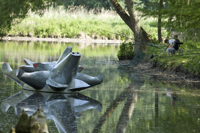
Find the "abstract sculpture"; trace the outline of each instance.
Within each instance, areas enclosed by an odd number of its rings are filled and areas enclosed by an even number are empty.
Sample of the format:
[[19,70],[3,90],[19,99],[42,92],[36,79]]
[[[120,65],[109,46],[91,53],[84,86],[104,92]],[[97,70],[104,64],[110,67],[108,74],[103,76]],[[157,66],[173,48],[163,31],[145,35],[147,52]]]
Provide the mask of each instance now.
[[84,69],[83,68],[80,64],[78,66],[81,55],[79,52],[72,52],[72,47],[68,46],[64,51],[58,60],[58,61],[40,63],[38,62],[33,62],[27,59],[24,59],[25,65],[20,66],[19,69],[17,69],[13,70],[8,63],[5,62],[2,67],[2,69],[3,73],[20,85],[24,89],[30,90],[34,90],[48,92],[53,92],[62,91],[66,92],[71,91],[78,91],[95,85],[99,84],[103,81],[103,77],[102,74],[98,75],[97,77],[93,77],[82,73],[80,72]]

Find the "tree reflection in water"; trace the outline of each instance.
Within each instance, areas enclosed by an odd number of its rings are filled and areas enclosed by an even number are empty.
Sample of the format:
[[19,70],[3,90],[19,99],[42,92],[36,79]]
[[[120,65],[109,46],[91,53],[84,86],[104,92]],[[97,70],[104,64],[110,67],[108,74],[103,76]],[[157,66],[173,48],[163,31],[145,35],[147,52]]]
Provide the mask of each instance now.
[[[136,101],[137,103],[138,96],[137,91],[134,91],[139,89],[144,83],[141,79],[140,82],[136,82],[134,78],[128,87],[120,94],[116,97],[116,98],[110,105],[107,109],[106,111],[95,126],[92,132],[93,133],[98,133],[102,126],[109,117],[118,106],[120,104],[124,101],[125,101],[125,103],[118,121],[116,128],[116,133],[125,133],[126,131],[127,126],[133,112],[135,105]],[[138,78],[139,77],[134,77],[137,78],[136,80],[138,80]]]

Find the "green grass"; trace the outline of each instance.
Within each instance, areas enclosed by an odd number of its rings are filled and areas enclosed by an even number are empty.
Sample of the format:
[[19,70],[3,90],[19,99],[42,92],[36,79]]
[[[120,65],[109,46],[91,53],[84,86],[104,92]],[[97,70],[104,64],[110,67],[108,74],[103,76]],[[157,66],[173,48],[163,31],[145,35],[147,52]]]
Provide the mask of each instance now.
[[85,33],[91,37],[95,38],[99,38],[106,37],[109,39],[120,39],[120,34],[124,35],[125,34],[129,37],[130,37],[134,36],[132,32],[128,27],[115,12],[115,11],[106,10],[102,9],[98,12],[96,14],[94,10],[86,11],[88,10],[82,7],[71,7],[67,9],[67,10],[62,7],[61,7],[57,9],[49,8],[51,9],[45,11],[44,15],[40,17],[40,16],[31,12],[29,14],[27,18],[26,18],[20,23],[16,25],[12,26],[12,28],[9,33],[11,35],[17,36],[18,35],[24,36],[31,35],[37,37],[57,37],[74,38],[79,37],[80,33]]
[[177,52],[176,54],[172,56],[173,55],[168,56],[166,52],[156,48],[148,46],[146,52],[147,53],[146,60],[151,60],[148,58],[152,55],[157,55],[159,56],[155,56],[152,60],[151,58],[152,63],[157,63],[157,67],[161,70],[168,70],[173,71],[173,70],[177,71],[177,69],[181,70],[182,71],[188,72],[195,75],[200,75],[200,46],[200,42],[196,42],[196,43],[189,41],[187,41],[182,44],[180,48],[183,50],[183,55],[179,55]]
[[[9,35],[18,36],[31,36],[44,38],[49,37],[53,37],[58,38],[56,37],[71,38],[78,38],[80,35],[80,33],[84,33],[95,39],[101,38],[114,39],[123,39],[125,35],[128,38],[133,38],[133,33],[116,12],[111,10],[99,9],[98,11],[94,10],[88,10],[80,6],[81,7],[69,7],[67,10],[62,7],[56,9],[52,8],[46,10],[43,16],[40,16],[32,12],[29,13],[27,17],[20,23],[16,25],[13,25],[11,30],[9,31]],[[157,39],[157,28],[154,26],[150,26],[154,23],[156,23],[156,19],[150,18],[145,20],[141,19],[140,22],[143,27],[153,38]],[[164,31],[163,34],[167,34]]]

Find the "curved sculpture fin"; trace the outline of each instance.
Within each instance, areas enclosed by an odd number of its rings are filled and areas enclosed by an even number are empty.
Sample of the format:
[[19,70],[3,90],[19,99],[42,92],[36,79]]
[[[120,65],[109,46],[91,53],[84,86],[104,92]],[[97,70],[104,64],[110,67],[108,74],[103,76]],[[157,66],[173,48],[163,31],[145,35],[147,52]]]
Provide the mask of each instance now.
[[51,65],[43,63],[34,63],[33,65],[36,70],[39,71],[46,71],[51,69],[53,67]]
[[21,80],[18,79],[16,75],[18,74],[18,69],[14,70],[10,67],[9,63],[5,62],[2,66],[2,70],[5,75],[6,75],[11,79],[17,83],[22,87],[24,84]]
[[91,86],[92,85],[90,85],[83,81],[75,78],[74,80],[73,78],[73,80],[70,84],[68,88],[70,91],[78,91],[82,90]]
[[49,78],[46,82],[46,84],[47,84],[55,91],[61,91],[65,90],[68,86],[69,85],[59,83],[54,81],[55,80],[53,80]]
[[31,64],[35,63],[37,62],[33,62],[25,58],[23,60],[26,65],[33,65]]
[[103,75],[101,74],[95,77],[90,76],[82,73],[77,73],[76,78],[77,79],[81,80],[92,86],[102,83],[103,79]]
[[19,73],[18,73],[17,77],[24,82],[37,90],[42,89],[45,85],[50,73],[49,71],[34,71],[36,72],[28,73],[26,72],[21,69],[19,69]]
[[73,47],[69,46],[66,48],[65,49],[61,55],[57,62],[57,64],[62,60],[71,52],[72,52],[72,48]]
[[37,70],[31,65],[20,65],[22,66],[18,67],[26,72],[33,72]]

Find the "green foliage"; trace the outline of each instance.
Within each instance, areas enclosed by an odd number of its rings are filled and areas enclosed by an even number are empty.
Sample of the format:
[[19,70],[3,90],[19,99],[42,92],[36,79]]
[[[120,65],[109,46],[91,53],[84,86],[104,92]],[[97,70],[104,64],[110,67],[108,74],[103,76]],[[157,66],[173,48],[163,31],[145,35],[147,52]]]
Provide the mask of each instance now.
[[199,35],[200,37],[200,27],[196,27],[198,28],[187,29],[183,32],[184,34],[183,33],[184,37],[184,40],[190,40],[197,43],[200,41]]
[[[156,67],[160,69],[160,70],[179,71],[181,70],[182,71],[188,72],[195,75],[200,75],[200,52],[199,54],[200,48],[200,42],[194,42],[190,40],[191,41],[184,42],[184,44],[181,44],[180,48],[183,50],[183,55],[178,55],[178,53],[172,56],[167,56],[167,53],[164,51],[159,50],[153,47],[147,47],[146,52],[147,57],[146,60],[149,60],[150,56],[153,55],[156,56],[151,60],[153,64],[156,64]],[[154,55],[159,55],[157,56]]]
[[[49,0],[29,1],[21,0],[15,1],[7,0],[9,1],[0,0],[0,37],[8,35],[8,32],[13,35],[30,36],[47,37],[52,36],[71,37],[78,36],[80,30],[86,33],[91,35],[96,34],[101,37],[105,36],[111,39],[120,38],[121,35],[125,35],[132,38],[133,34],[129,29],[119,17],[118,18],[110,19],[110,15],[103,17],[109,13],[106,9],[110,9],[110,4],[109,0],[101,0],[97,1],[91,0],[87,1],[73,0],[66,1],[62,0]],[[40,16],[48,11],[53,4],[55,11],[60,7],[57,5],[64,5],[68,8],[59,10],[60,14],[65,13],[67,14],[64,16],[57,18],[56,16],[53,21],[53,19],[49,20],[49,18],[45,18],[39,21],[40,17],[36,16],[36,18],[30,18],[30,14],[35,13],[39,14]],[[91,19],[86,17],[84,19],[85,23],[81,24],[76,19],[77,23],[71,22],[71,25],[66,25],[71,17],[74,13],[77,14],[81,14],[81,15],[76,18],[82,18],[80,16],[85,13],[93,14],[92,15]],[[93,21],[97,17],[93,15],[94,14],[103,19],[96,19],[103,24],[96,23],[95,27],[85,20]],[[135,1],[135,5],[140,7],[146,3],[140,0]],[[123,0],[119,0],[120,4],[124,5],[125,9],[125,3]],[[80,25],[85,25],[83,24],[87,25],[84,27],[80,27]],[[66,19],[66,15],[68,15],[70,16]],[[111,15],[117,16],[112,13]],[[53,17],[56,15],[50,16],[49,17]],[[101,27],[106,27],[106,31],[104,28]],[[20,25],[18,22],[22,22]],[[80,13],[81,8],[82,13]],[[68,14],[65,12],[70,12]],[[105,23],[105,21],[110,23]],[[22,19],[26,18],[26,20]],[[73,13],[71,12],[76,11]],[[78,19],[81,20],[83,19]],[[64,19],[64,24],[63,22]]]
[[110,0],[56,0],[56,4],[59,5],[64,5],[67,9],[68,7],[73,5],[74,6],[83,6],[89,8],[87,9],[101,8],[110,9],[111,5],[109,1]]
[[[94,12],[98,12],[101,8],[110,9],[110,4],[109,0],[101,0],[97,1],[91,0],[86,0],[82,1],[78,0],[67,0],[69,1],[63,0],[36,0],[38,1],[32,0],[14,0],[16,1],[8,0],[0,0],[0,35],[1,37],[6,35],[7,33],[11,28],[11,26],[21,22],[22,19],[26,18],[30,11],[37,13],[40,15],[42,15],[43,14],[45,9],[51,7],[49,6],[54,5],[54,7],[56,7],[55,5],[63,5],[68,8],[68,7],[72,5],[77,6],[81,5],[86,7],[89,9],[94,9],[95,7],[96,11]],[[47,36],[46,32],[43,36]]]
[[195,51],[199,49],[200,47],[200,42],[195,42],[191,40],[187,40],[189,41],[184,42],[184,49],[188,51]]
[[6,32],[10,30],[12,24],[18,23],[27,16],[27,15],[30,10],[37,13],[42,14],[44,10],[49,5],[56,0],[36,0],[38,1],[30,0],[31,1],[23,0],[14,0],[16,1],[8,0],[0,0],[0,36],[6,35],[5,34]]
[[186,0],[163,0],[164,8],[160,9],[159,8],[159,4],[160,0],[159,1],[155,1],[149,0],[149,3],[151,3],[151,7],[155,7],[154,8],[142,9],[144,8],[139,8],[137,9],[143,12],[142,16],[149,17],[149,16],[158,17],[158,15],[162,15],[160,16],[164,19],[162,20],[168,22],[164,24],[166,24],[166,29],[167,27],[169,31],[175,30],[178,31],[184,31],[186,30],[199,28],[199,21],[200,9],[198,8],[200,5],[200,1],[194,0],[184,1]]
[[[97,9],[100,8],[100,9],[102,8],[107,9],[111,9],[112,7],[111,2],[110,4],[110,0],[66,0],[68,1],[64,0],[56,0],[55,4],[56,3],[58,5],[64,5],[66,9],[71,6],[83,6],[89,9],[95,9],[93,8]],[[142,0],[134,0],[135,4],[134,2],[135,6],[143,8],[145,6],[145,2]],[[125,0],[118,0],[118,1],[123,8],[125,9],[126,7]]]
[[128,27],[120,18],[115,12],[116,11],[102,9],[97,13],[93,13],[93,10],[89,10],[89,12],[86,8],[82,7],[78,7],[76,8],[72,6],[72,7],[65,11],[63,7],[56,8],[50,8],[43,13],[45,14],[41,17],[38,15],[30,11],[29,16],[28,16],[20,23],[12,26],[11,30],[8,33],[9,35],[18,36],[18,35],[23,36],[28,36],[30,35],[38,37],[59,37],[72,38],[76,38],[80,36],[80,33],[84,33],[95,39],[99,39],[107,37],[109,39],[121,39],[122,35],[126,35],[126,37],[132,38],[133,34],[131,30]]
[[[151,18],[145,18],[147,19],[140,20],[140,23],[141,25],[150,36],[151,39],[151,43],[157,43],[158,41],[158,27],[157,29],[158,23],[156,18],[149,17]],[[161,31],[162,35],[162,36],[167,37],[167,33],[168,34],[166,30],[165,31],[163,26]]]
[[134,46],[132,42],[127,42],[129,43],[124,42],[120,44],[120,48],[117,55],[120,59],[120,57],[125,57],[122,59],[132,59],[134,56]]
[[[176,29],[180,31],[184,31],[186,29],[196,28],[199,27],[199,21],[200,9],[198,8],[200,5],[200,1],[195,0],[187,1],[180,1],[171,0],[167,1],[169,2],[168,8],[162,11],[163,17],[168,18],[168,26],[174,29]],[[173,13],[172,11],[173,8]]]

